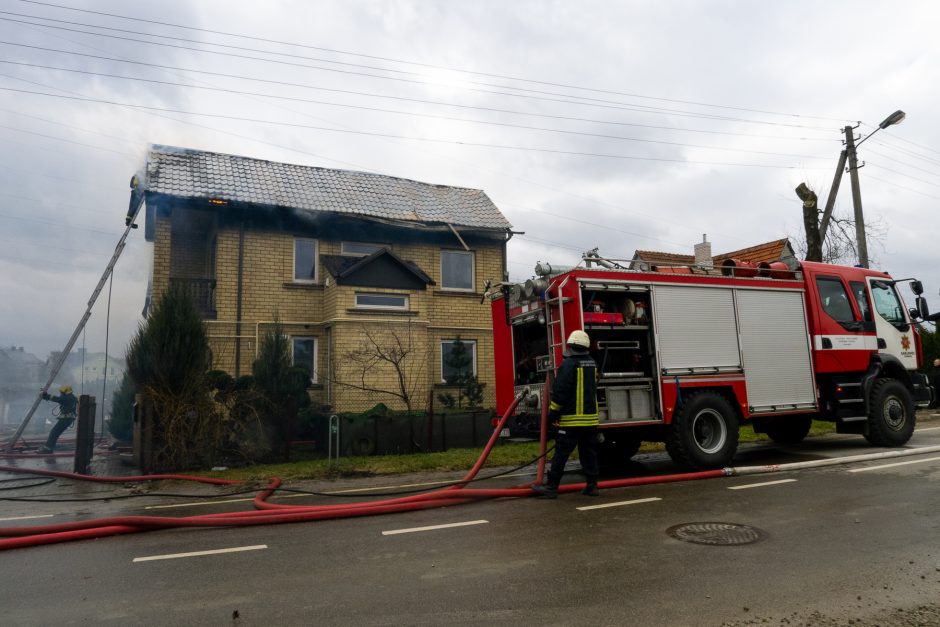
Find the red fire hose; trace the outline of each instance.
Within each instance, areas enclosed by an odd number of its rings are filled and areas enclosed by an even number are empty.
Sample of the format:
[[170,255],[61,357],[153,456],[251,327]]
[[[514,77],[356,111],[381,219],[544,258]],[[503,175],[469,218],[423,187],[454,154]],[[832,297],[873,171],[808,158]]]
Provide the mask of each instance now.
[[[119,516],[47,525],[0,528],[0,550],[18,548],[167,528],[237,526],[292,523],[404,512],[466,503],[479,499],[533,496],[529,486],[499,489],[478,489],[465,486],[476,477],[485,462],[508,418],[525,394],[519,394],[503,415],[477,461],[464,478],[454,485],[428,493],[362,503],[330,505],[303,506],[268,503],[266,499],[281,485],[281,479],[275,478],[254,499],[255,510],[184,517],[138,516]],[[197,476],[169,474],[128,477],[92,477],[59,471],[25,469],[0,465],[0,471],[33,474],[105,482],[147,481],[169,479],[192,481],[220,485],[234,485],[240,481]],[[599,488],[612,488],[725,476],[724,469],[664,476],[601,481]],[[541,450],[544,455],[547,408],[543,397]],[[581,491],[584,483],[562,485],[558,491],[563,493]],[[542,462],[539,474],[545,469]]]

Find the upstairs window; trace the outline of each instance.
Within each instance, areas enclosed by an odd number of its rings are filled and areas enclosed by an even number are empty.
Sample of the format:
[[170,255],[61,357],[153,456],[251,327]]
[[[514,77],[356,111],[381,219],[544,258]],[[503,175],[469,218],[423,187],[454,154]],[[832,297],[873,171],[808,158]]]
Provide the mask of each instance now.
[[295,238],[294,243],[293,278],[294,282],[315,283],[318,279],[318,243],[316,239],[311,239]]
[[291,337],[291,347],[292,365],[296,366],[300,366],[306,369],[310,376],[310,381],[315,384],[317,382],[316,371],[317,338],[311,337]]
[[357,293],[355,296],[355,307],[358,309],[385,309],[400,310],[404,311],[409,309],[409,301],[407,295],[390,294],[377,294]]
[[462,251],[452,251],[442,250],[441,255],[441,285],[443,289],[452,290],[472,291],[474,287],[474,253]]
[[366,256],[371,254],[386,247],[386,246],[380,244],[357,242],[343,241],[341,244],[341,254],[348,256]]

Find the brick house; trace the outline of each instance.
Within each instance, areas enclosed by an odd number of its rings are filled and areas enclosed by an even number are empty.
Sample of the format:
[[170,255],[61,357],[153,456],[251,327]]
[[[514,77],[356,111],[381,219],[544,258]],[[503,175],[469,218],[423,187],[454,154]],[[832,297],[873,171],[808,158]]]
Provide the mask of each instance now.
[[481,304],[485,281],[502,281],[506,276],[506,246],[512,227],[483,191],[429,184],[370,173],[294,165],[230,155],[152,145],[140,186],[134,193],[145,201],[145,236],[153,245],[153,266],[147,304],[174,282],[186,285],[201,309],[209,331],[214,367],[236,376],[249,373],[261,339],[277,318],[289,339],[294,363],[310,370],[312,399],[337,411],[358,411],[382,402],[394,409],[404,409],[403,390],[414,409],[425,409],[430,394],[446,389],[447,357],[458,335],[473,355],[475,372],[485,387],[484,406],[494,405],[493,348],[488,305]]
[[731,259],[756,264],[763,262],[769,262],[781,261],[790,262],[796,260],[796,255],[788,238],[782,238],[761,244],[712,256],[710,243],[703,235],[703,242],[694,245],[694,254],[682,254],[643,250],[636,250],[630,264],[634,269],[642,264],[653,266],[657,264],[670,265],[701,265],[703,261],[710,260],[714,266],[720,267],[723,262]]

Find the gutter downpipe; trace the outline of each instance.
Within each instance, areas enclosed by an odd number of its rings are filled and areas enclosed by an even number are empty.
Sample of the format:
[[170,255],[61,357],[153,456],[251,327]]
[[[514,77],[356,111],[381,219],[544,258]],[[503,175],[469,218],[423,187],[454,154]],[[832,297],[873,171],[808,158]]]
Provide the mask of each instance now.
[[236,317],[235,372],[235,376],[237,379],[240,375],[241,347],[241,330],[242,310],[243,288],[244,262],[245,219],[244,208],[242,208],[239,229],[239,237],[236,298]]

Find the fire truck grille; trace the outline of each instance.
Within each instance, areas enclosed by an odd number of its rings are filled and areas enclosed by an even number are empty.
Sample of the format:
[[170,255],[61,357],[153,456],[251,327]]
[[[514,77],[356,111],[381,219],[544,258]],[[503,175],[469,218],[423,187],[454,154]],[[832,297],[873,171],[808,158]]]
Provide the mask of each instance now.
[[699,544],[725,546],[750,544],[760,540],[764,534],[758,529],[744,525],[718,522],[700,522],[676,525],[667,529],[667,534],[679,540]]

